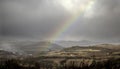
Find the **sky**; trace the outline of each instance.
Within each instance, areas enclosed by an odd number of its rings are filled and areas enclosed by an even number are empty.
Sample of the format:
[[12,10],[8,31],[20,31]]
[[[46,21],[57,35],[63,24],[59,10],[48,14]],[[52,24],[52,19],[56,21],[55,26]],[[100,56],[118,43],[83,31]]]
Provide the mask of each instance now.
[[[79,15],[73,22],[72,20],[72,25],[67,28],[61,35],[61,36],[53,39],[58,40],[92,40],[97,41],[116,42],[120,42],[120,0],[0,0],[0,35],[1,37],[10,38],[26,38],[40,40],[50,40],[55,36],[53,36],[56,32],[54,31],[58,30],[58,32],[61,28],[58,26],[63,25],[64,25],[66,20],[70,20],[75,14]],[[81,14],[80,12],[81,9]]]

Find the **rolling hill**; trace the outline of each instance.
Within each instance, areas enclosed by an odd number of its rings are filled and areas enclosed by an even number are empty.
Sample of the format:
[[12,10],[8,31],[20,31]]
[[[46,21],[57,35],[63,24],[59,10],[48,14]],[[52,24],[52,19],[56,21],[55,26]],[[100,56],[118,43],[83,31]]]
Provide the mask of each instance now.
[[34,41],[3,41],[1,42],[0,43],[0,49],[1,49],[13,52],[18,52],[32,54],[38,53],[42,51],[47,51],[58,50],[62,50],[60,49],[64,48],[59,45],[53,43],[47,42],[40,42],[36,41],[38,42]]

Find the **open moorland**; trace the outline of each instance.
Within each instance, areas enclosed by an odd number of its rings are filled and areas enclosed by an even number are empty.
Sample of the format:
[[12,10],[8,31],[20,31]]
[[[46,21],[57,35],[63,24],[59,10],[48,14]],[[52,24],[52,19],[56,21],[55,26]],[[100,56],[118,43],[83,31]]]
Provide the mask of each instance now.
[[37,54],[29,55],[20,55],[16,53],[6,51],[2,50],[0,52],[0,69],[120,69],[120,47],[119,45],[105,44],[99,44],[101,45],[96,45],[83,47],[79,46],[75,46],[67,48],[64,48],[60,50],[50,50],[45,53],[44,51],[43,53],[43,51],[36,55]]

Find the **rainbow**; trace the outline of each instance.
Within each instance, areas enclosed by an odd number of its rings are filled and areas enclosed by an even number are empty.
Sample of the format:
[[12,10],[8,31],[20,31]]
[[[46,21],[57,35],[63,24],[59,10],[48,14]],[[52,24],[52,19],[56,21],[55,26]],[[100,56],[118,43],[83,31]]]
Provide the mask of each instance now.
[[[84,5],[85,6],[80,8],[80,9],[79,8],[77,13],[66,19],[65,21],[63,21],[63,23],[62,23],[63,25],[61,25],[58,27],[58,30],[55,31],[55,33],[52,34],[52,36],[49,37],[51,38],[51,41],[50,41],[51,43],[55,43],[56,40],[59,39],[63,35],[63,33],[65,33],[72,25],[75,24],[75,21],[77,21],[79,17],[85,13],[85,11],[86,11],[91,8],[95,2],[95,0],[88,0],[88,1],[86,5]],[[50,45],[47,46],[50,47]],[[63,24],[64,23],[64,24]]]
[[[73,15],[74,15],[66,19],[65,21],[63,21],[63,23],[62,23],[63,25],[62,25],[58,27],[58,30],[51,36],[52,37],[52,41],[51,42],[54,43],[65,32],[74,24],[76,20],[78,20],[79,17],[81,16],[82,14],[84,14],[85,11],[92,7],[92,5],[94,4],[95,0],[88,0],[87,4],[85,6],[78,10],[79,12]],[[64,24],[63,23],[64,23]]]

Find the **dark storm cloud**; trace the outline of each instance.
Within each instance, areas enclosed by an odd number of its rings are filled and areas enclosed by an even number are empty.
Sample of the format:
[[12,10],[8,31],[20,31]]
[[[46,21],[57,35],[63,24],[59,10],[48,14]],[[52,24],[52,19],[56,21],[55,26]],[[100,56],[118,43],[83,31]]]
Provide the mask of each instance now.
[[0,4],[0,37],[2,33],[2,10],[1,12],[2,9]]
[[[57,27],[62,24],[65,19],[70,16],[70,14],[64,7],[54,1],[58,1],[56,0],[1,0],[0,5],[1,3],[2,9],[1,7],[2,11],[1,14],[3,19],[1,19],[2,29],[2,34],[7,36],[26,37],[36,37],[42,39],[46,39],[52,34],[54,34],[54,30],[59,28]],[[113,41],[119,41],[120,37],[120,6],[120,0],[96,0],[94,5],[93,5],[92,9],[84,13],[84,15],[80,17],[78,21],[75,22],[74,26],[70,27],[69,30],[68,29],[66,33],[64,33],[62,37],[65,38],[65,37],[69,39],[87,39],[94,40]]]
[[2,21],[0,17],[0,35],[1,35],[2,30],[2,26],[1,25],[2,25],[1,21]]
[[48,2],[47,1],[49,0],[33,0],[35,1],[31,0],[4,0],[6,1],[2,1],[2,8],[4,8],[3,10],[3,14],[1,14],[5,17],[4,18],[2,25],[3,31],[2,29],[3,33],[1,34],[8,36],[21,36],[30,37],[34,37],[36,36],[40,38],[44,38],[48,36],[54,32],[51,31],[57,28],[57,27],[60,23],[60,22],[64,20],[66,16],[66,11],[59,5],[54,5],[52,1]]

